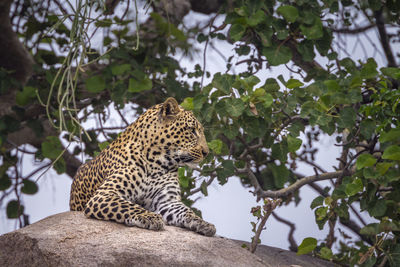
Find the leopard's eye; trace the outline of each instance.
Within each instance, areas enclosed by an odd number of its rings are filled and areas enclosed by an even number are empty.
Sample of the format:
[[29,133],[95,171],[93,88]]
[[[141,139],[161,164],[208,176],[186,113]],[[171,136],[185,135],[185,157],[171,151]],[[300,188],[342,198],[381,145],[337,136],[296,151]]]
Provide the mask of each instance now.
[[191,130],[193,135],[197,136],[197,133],[196,128],[192,128]]

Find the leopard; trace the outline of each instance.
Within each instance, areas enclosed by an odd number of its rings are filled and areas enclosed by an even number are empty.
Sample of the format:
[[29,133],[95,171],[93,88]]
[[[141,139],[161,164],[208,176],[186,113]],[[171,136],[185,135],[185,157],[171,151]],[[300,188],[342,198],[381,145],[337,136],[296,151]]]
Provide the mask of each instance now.
[[192,111],[186,110],[179,105],[175,98],[169,97],[165,101],[150,108],[141,115],[131,124],[112,142],[95,157],[79,167],[75,175],[71,186],[69,207],[71,211],[83,211],[86,217],[100,220],[113,221],[123,224],[153,230],[163,230],[165,225],[182,227],[206,236],[214,236],[216,232],[216,227],[195,214],[193,210],[182,202],[178,171],[179,167],[186,166],[197,166],[208,155],[209,151],[202,124],[197,120]]

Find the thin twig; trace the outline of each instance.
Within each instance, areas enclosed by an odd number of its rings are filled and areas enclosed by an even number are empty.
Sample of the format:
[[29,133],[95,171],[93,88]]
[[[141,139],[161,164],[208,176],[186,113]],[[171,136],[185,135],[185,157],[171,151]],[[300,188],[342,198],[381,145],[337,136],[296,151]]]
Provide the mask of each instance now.
[[289,248],[290,251],[297,252],[298,246],[294,238],[294,233],[296,229],[296,225],[293,223],[279,216],[274,212],[272,212],[273,217],[278,221],[290,227],[290,230],[288,234],[288,240],[290,245]]
[[117,112],[120,116],[122,120],[125,124],[127,126],[129,126],[129,123],[125,118],[118,107],[116,106],[115,108]]
[[259,242],[261,233],[264,229],[264,226],[269,217],[272,213],[273,211],[282,201],[281,199],[273,200],[269,199],[265,199],[266,202],[263,208],[265,213],[262,217],[260,224],[259,224],[254,237],[253,238],[250,247],[250,253],[254,253],[256,249]]
[[[206,183],[207,187],[214,181],[217,176],[218,175],[214,172],[215,173],[210,174],[210,178]],[[201,186],[198,188],[194,189],[189,192],[188,196],[191,195],[192,195],[201,191]]]

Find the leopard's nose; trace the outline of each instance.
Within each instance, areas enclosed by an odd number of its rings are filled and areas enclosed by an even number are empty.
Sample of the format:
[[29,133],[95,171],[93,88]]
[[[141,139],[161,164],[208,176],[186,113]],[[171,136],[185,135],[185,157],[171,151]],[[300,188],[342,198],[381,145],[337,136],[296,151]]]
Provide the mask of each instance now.
[[203,157],[206,157],[208,155],[209,151],[208,147],[206,148],[202,148],[202,153]]

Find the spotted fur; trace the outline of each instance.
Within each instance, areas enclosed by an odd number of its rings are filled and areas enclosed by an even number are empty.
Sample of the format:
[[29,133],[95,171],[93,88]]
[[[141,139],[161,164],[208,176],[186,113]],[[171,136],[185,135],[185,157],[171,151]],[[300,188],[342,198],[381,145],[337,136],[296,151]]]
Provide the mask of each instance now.
[[163,229],[164,223],[190,229],[204,235],[213,236],[216,232],[214,225],[204,221],[189,208],[181,202],[179,181],[177,172],[179,165],[199,163],[209,153],[202,126],[190,111],[186,111],[178,105],[175,99],[169,98],[164,102],[149,109],[132,124],[113,142],[94,159],[82,165],[78,170],[71,187],[70,200],[70,210],[83,211],[87,217],[105,220],[111,220],[128,225],[157,230]]

